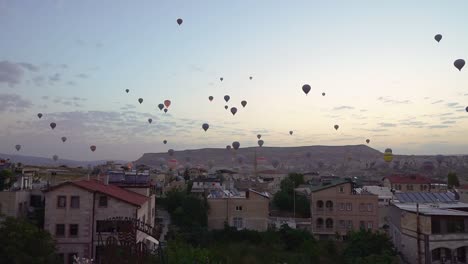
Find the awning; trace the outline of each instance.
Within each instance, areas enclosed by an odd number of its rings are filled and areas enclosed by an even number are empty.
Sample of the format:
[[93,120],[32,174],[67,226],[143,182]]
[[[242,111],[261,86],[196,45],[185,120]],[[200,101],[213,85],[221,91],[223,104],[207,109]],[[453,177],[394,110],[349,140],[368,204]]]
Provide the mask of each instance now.
[[157,245],[159,245],[159,241],[154,238],[150,236],[147,236],[145,239]]

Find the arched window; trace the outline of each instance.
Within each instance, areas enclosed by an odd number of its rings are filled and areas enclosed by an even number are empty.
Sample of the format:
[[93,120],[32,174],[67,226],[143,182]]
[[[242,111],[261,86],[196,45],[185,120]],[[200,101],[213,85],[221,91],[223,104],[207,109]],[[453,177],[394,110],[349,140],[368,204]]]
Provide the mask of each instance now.
[[327,218],[326,221],[326,228],[328,229],[329,228],[333,228],[333,219],[329,218]]
[[333,211],[333,202],[329,200],[327,202],[326,200],[325,206],[327,209],[331,211],[332,209]]
[[323,208],[324,204],[322,200],[318,200],[320,201],[317,201],[316,206],[317,204],[317,209],[319,210],[323,210]]
[[318,218],[316,221],[316,226],[319,230],[319,228],[323,228],[323,226],[324,222],[322,218]]

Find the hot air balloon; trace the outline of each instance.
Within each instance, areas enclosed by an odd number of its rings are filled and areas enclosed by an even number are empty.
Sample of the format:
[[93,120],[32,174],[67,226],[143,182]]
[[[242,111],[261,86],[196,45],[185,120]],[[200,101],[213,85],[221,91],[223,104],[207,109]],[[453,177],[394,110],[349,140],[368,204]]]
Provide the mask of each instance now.
[[389,148],[387,148],[384,153],[384,161],[388,163],[392,161],[393,159],[393,154],[391,149]]
[[241,100],[241,104],[244,108],[247,104],[247,101],[243,100],[242,102]]
[[370,139],[366,139],[366,143],[369,144],[370,143]]
[[228,105],[225,105],[224,109],[225,107],[226,111],[228,109]]
[[211,101],[215,98],[212,96],[210,96],[208,97],[209,101]]
[[232,147],[236,150],[239,149],[240,145],[240,143],[236,141],[232,143]]
[[125,93],[129,93],[129,89],[124,90],[127,92]]
[[141,98],[139,98],[138,101],[141,105],[143,101],[143,99]]
[[275,159],[273,159],[272,161],[272,165],[275,169],[276,168],[278,167],[280,163],[279,160]]
[[207,129],[208,131],[209,125],[210,124],[205,123],[202,125],[202,127],[206,133]]
[[158,104],[159,111],[160,109],[161,111],[164,107],[164,104]]
[[261,148],[263,146],[264,142],[263,140],[258,140],[258,144]]
[[220,81],[223,81],[223,77],[220,77]]
[[148,120],[149,124],[151,124],[153,120],[150,118]]
[[224,99],[227,103],[230,99],[230,96],[229,95],[225,95],[224,98]]
[[168,111],[167,107],[166,109],[165,107],[164,112],[167,113]]
[[67,138],[68,137],[63,137],[61,138],[62,142],[66,142]]
[[236,107],[232,107],[230,110],[233,115],[235,115],[237,112],[237,108]]
[[54,161],[57,161],[59,157],[56,155],[55,155],[52,157]]
[[230,150],[231,148],[230,144],[229,146],[228,144],[226,147],[227,150]]
[[178,163],[179,162],[175,159],[170,159],[168,162],[168,164],[169,168],[173,170],[177,167]]
[[18,152],[21,148],[21,145],[16,145],[15,148]]
[[438,34],[434,36],[434,39],[438,42],[440,42],[441,38],[442,40],[442,35],[440,34]]
[[261,139],[262,135],[260,134],[258,134],[257,137],[259,139]]
[[173,149],[169,149],[168,152],[168,153],[171,157],[172,155],[173,157],[174,151]]
[[460,72],[461,70],[464,66],[465,65],[465,61],[462,59],[458,59],[454,61],[454,65]]
[[171,103],[171,101],[169,100],[165,100],[164,103],[165,107],[168,108],[170,107]]
[[289,131],[289,134],[292,135],[293,133],[293,131]]
[[163,143],[166,144],[167,144],[167,140],[163,140]]
[[52,122],[51,124],[50,122],[50,126],[53,130],[56,126],[56,123]]
[[245,159],[244,156],[240,155],[237,157],[237,161],[239,164],[243,164]]
[[311,90],[311,86],[307,84],[304,84],[302,87],[303,92],[307,95],[310,91]]
[[338,130],[339,129],[339,125],[334,125],[335,130]]
[[37,115],[39,119],[42,118],[43,114],[42,113],[38,113]]
[[95,145],[91,145],[90,148],[90,149],[93,153],[96,149],[96,146]]
[[322,96],[325,96],[327,94],[324,92],[323,91]]
[[179,26],[183,23],[183,19],[179,18],[177,19],[177,23]]
[[251,80],[254,78],[251,76],[248,78]]
[[468,112],[468,106],[465,108],[466,112]]

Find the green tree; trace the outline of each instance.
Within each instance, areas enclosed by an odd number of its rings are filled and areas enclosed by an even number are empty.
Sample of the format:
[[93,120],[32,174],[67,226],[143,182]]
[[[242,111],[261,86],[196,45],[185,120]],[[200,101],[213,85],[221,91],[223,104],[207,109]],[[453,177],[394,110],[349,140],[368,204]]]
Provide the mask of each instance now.
[[[380,233],[374,233],[370,231],[363,231],[353,232],[349,233],[345,248],[343,252],[343,255],[347,263],[357,264],[358,263],[387,263],[392,264],[395,259],[395,253],[392,242],[389,239],[386,234]],[[380,262],[371,262],[377,260]]]
[[189,230],[195,227],[206,227],[207,223],[208,205],[206,199],[202,199],[186,193],[186,191],[173,190],[167,193],[166,201],[167,209],[171,216],[172,222],[177,226],[184,229]]
[[455,186],[456,187],[457,187],[461,184],[459,184],[459,180],[456,173],[454,172],[450,172],[448,175],[448,186],[451,188]]
[[15,180],[15,178],[13,174],[10,170],[3,170],[1,171],[0,172],[0,191],[8,189],[12,186]]
[[52,264],[59,263],[55,251],[55,244],[50,234],[46,231],[40,229],[24,220],[7,217],[0,224],[0,259],[2,263],[29,264]]
[[299,185],[304,183],[304,178],[302,174],[294,173],[290,173],[287,178],[281,181],[280,186],[280,191],[275,194],[273,198],[273,204],[281,210],[287,211],[291,212],[294,211],[294,196],[295,194],[296,213],[304,217],[310,217],[310,202],[305,195],[294,193],[294,188],[298,187]]

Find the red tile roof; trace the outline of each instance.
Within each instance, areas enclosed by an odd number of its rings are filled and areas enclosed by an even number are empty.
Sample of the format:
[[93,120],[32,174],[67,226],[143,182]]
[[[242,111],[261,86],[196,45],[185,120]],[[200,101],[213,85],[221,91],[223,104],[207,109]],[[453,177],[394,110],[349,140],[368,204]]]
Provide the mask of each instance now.
[[125,189],[111,184],[107,185],[101,181],[95,180],[80,180],[78,181],[66,182],[62,184],[55,186],[50,189],[55,189],[66,184],[71,184],[82,188],[92,192],[98,192],[112,197],[131,204],[138,206],[142,205],[149,199],[145,196]]
[[384,177],[384,179],[388,179],[392,184],[396,183],[401,184],[421,184],[442,183],[446,183],[444,182],[432,179],[422,175],[416,174],[410,174],[408,175],[395,175]]

